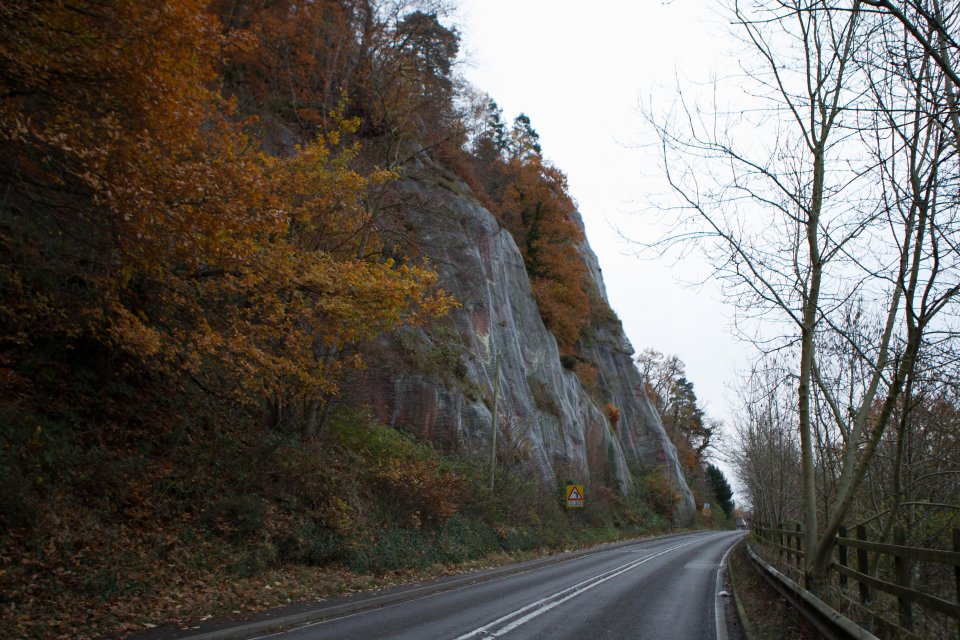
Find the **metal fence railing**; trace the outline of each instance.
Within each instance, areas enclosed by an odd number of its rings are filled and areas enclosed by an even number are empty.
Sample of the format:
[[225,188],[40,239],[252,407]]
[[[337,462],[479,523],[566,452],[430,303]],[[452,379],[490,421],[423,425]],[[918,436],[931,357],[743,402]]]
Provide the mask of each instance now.
[[[833,596],[844,605],[856,605],[868,628],[884,629],[914,637],[960,637],[960,529],[953,529],[952,550],[927,548],[905,545],[905,531],[900,527],[894,527],[892,544],[868,540],[866,526],[855,527],[853,537],[842,526],[835,538],[826,595]],[[805,554],[802,544],[803,532],[800,524],[767,526],[756,523],[753,528],[754,538],[764,550],[768,561],[786,573],[792,573],[800,581]]]

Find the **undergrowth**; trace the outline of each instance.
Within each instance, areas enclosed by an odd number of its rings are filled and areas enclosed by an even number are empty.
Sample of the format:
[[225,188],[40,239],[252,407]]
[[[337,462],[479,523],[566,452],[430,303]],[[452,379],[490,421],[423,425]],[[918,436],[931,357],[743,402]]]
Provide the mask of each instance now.
[[560,487],[546,487],[517,473],[499,472],[492,492],[485,471],[474,457],[441,453],[399,431],[377,425],[364,412],[339,412],[314,440],[258,426],[256,419],[238,410],[215,421],[205,418],[213,407],[171,400],[139,398],[120,390],[95,418],[55,406],[40,414],[9,405],[2,411],[9,426],[0,435],[0,637],[70,638],[118,635],[173,620],[251,610],[387,584],[491,557],[516,557],[637,535],[666,528],[668,512],[646,490],[627,498],[595,486],[585,510],[569,513],[562,508]]

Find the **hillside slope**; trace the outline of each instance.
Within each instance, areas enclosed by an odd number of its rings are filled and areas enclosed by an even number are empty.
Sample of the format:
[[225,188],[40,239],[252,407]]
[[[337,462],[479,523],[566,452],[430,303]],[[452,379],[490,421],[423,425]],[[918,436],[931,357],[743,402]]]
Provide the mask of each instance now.
[[[489,450],[496,360],[499,355],[498,440],[502,458],[539,473],[542,478],[603,484],[623,494],[631,490],[638,474],[662,468],[679,497],[674,515],[678,524],[688,524],[696,507],[671,444],[654,409],[643,392],[642,380],[630,357],[634,351],[614,313],[609,308],[597,259],[586,242],[579,248],[607,314],[593,320],[571,355],[562,357],[552,334],[545,328],[531,290],[523,259],[512,237],[476,199],[466,184],[432,161],[422,162],[399,186],[401,207],[392,222],[405,247],[421,252],[440,275],[440,286],[462,304],[447,318],[425,329],[407,330],[377,343],[368,368],[348,383],[345,396],[351,404],[370,404],[382,422],[409,430],[446,448],[463,449],[485,455]],[[596,367],[596,376],[578,376],[572,369]],[[620,411],[615,425],[603,408],[609,404]]]

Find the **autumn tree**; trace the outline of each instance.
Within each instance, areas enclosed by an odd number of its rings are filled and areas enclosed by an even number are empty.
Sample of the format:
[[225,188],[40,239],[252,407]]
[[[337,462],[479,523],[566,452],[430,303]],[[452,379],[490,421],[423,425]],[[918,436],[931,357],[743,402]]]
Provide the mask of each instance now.
[[682,463],[688,472],[703,470],[706,461],[707,451],[718,425],[707,417],[696,395],[693,383],[686,378],[684,362],[676,355],[668,356],[648,347],[636,357],[636,362],[645,386],[646,394],[657,411],[671,441],[677,446]]
[[335,393],[338,369],[358,362],[343,355],[343,347],[370,339],[382,330],[443,312],[451,301],[434,291],[436,275],[424,267],[381,259],[364,220],[364,197],[371,185],[390,178],[388,174],[361,175],[348,166],[353,150],[339,145],[339,136],[356,128],[356,121],[333,117],[331,130],[281,158],[261,153],[244,128],[249,125],[217,91],[223,48],[247,46],[244,37],[227,38],[202,1],[160,1],[93,5],[83,12],[69,5],[3,4],[0,136],[7,151],[0,160],[4,197],[0,239],[2,271],[5,361],[20,369],[39,350],[58,344],[62,353],[98,353],[78,366],[94,366],[104,349],[102,376],[121,375],[118,365],[189,376],[205,389],[254,404],[269,394]]
[[[220,0],[213,5],[231,32],[241,33],[247,46],[232,50],[223,71],[227,89],[250,112],[268,117],[263,126],[268,133],[278,124],[295,127],[297,133],[308,138],[336,127],[336,120],[329,117],[345,99],[348,116],[360,117],[359,137],[366,141],[364,149],[381,166],[393,165],[408,158],[411,146],[433,147],[445,141],[459,140],[463,134],[454,104],[455,82],[454,67],[459,49],[459,35],[455,28],[443,24],[444,3],[430,0],[278,0]],[[282,132],[272,131],[273,136],[282,138]]]
[[295,127],[299,134],[312,137],[327,127],[327,115],[335,110],[345,96],[354,97],[365,59],[357,35],[370,29],[374,10],[370,2],[347,3],[337,0],[308,1],[304,0],[219,0],[211,4],[228,34],[242,37],[245,46],[231,49],[224,61],[225,90],[238,98],[243,109],[268,118],[267,124],[280,123]]
[[561,348],[570,349],[578,339],[581,330],[589,316],[589,300],[586,291],[586,268],[576,246],[583,240],[583,231],[574,220],[575,206],[567,191],[566,176],[556,168],[544,162],[538,154],[532,154],[524,160],[519,156],[512,158],[507,166],[507,184],[501,205],[505,225],[516,241],[524,260],[536,300],[545,324],[555,335]]
[[671,395],[674,381],[685,376],[685,365],[677,355],[666,355],[652,348],[647,348],[637,355],[635,360],[644,384],[646,395],[661,416],[665,415],[668,402]]

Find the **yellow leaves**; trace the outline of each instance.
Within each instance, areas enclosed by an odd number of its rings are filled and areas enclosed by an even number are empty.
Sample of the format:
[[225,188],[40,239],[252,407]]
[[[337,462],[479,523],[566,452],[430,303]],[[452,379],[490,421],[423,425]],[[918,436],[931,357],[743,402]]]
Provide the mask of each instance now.
[[418,529],[422,518],[434,524],[441,524],[457,513],[462,499],[464,478],[448,471],[441,470],[436,462],[430,459],[414,459],[410,460],[390,459],[383,470],[378,472],[377,478],[385,498],[407,514],[409,524]]
[[343,369],[362,365],[349,351],[354,346],[400,324],[419,322],[446,312],[456,303],[436,289],[437,276],[425,266],[399,265],[379,259],[378,213],[369,193],[397,177],[393,172],[377,169],[363,175],[351,167],[360,149],[347,142],[359,127],[359,119],[345,117],[346,103],[324,118],[329,128],[288,157],[272,157],[260,149],[235,113],[235,103],[218,94],[221,47],[250,50],[250,34],[225,39],[205,0],[144,0],[139,2],[95,3],[81,13],[59,3],[19,3],[15,9],[0,4],[0,64],[11,70],[0,82],[9,99],[0,102],[0,134],[8,159],[0,163],[0,176],[16,187],[6,209],[13,225],[0,227],[0,248],[11,255],[0,272],[0,288],[13,294],[0,311],[17,322],[10,332],[24,345],[37,338],[88,334],[135,359],[186,372],[257,402],[259,394],[275,391],[334,393]]
[[111,321],[108,331],[112,344],[139,358],[147,358],[157,354],[161,347],[161,338],[157,331],[146,326],[141,320],[120,304],[114,303],[112,308]]
[[607,403],[604,407],[603,410],[610,423],[611,430],[616,433],[621,414],[621,410],[611,403]]

